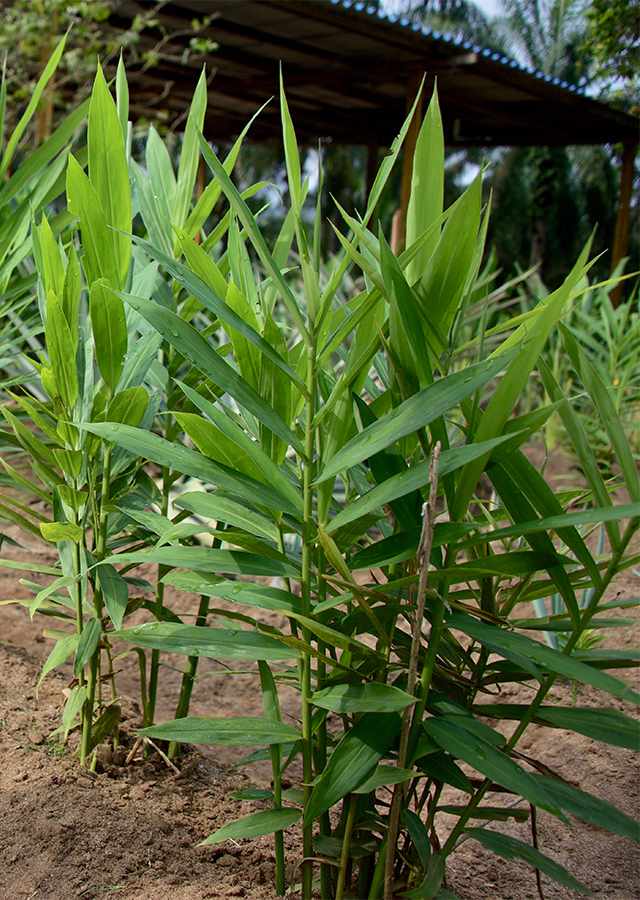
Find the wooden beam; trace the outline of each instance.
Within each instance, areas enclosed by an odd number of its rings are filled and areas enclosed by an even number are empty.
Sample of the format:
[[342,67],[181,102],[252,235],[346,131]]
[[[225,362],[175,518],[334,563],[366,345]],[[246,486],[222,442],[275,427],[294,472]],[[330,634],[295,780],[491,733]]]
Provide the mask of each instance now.
[[[638,143],[624,143],[619,199],[612,255],[612,273],[616,268],[622,259],[626,256],[628,251],[630,224],[630,214],[635,156],[637,151]],[[622,299],[622,284],[618,284],[611,292],[610,298],[615,308],[619,305]]]

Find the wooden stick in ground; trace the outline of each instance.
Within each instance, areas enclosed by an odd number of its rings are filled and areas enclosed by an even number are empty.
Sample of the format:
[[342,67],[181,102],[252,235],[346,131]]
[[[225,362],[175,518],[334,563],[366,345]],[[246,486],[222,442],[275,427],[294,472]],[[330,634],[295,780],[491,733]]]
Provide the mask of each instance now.
[[[423,621],[426,599],[429,560],[433,541],[438,478],[438,473],[441,444],[437,442],[432,453],[429,472],[429,498],[423,507],[423,526],[416,558],[419,570],[417,606],[413,624],[413,630],[407,689],[407,693],[414,694],[417,677]],[[392,900],[397,839],[404,792],[403,784],[397,784],[394,789],[393,797],[389,815],[389,826],[385,872],[385,887],[384,900]],[[404,711],[397,767],[402,768],[406,766],[408,745],[411,726],[412,709],[409,705]]]

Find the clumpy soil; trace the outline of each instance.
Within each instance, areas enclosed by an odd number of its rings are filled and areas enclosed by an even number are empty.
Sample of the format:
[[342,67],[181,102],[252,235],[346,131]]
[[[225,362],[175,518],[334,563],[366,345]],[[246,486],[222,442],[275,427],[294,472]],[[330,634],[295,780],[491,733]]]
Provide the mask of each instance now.
[[[111,755],[104,753],[94,773],[79,765],[74,753],[78,738],[72,734],[66,747],[55,733],[72,676],[70,663],[48,675],[36,691],[42,667],[53,643],[42,637],[42,628],[56,624],[38,617],[32,622],[25,607],[0,604],[0,900],[221,900],[232,897],[260,900],[275,899],[273,838],[268,837],[204,846],[198,844],[223,824],[261,808],[260,802],[232,798],[233,793],[253,786],[268,787],[270,771],[265,763],[239,768],[233,766],[252,748],[187,748],[173,770],[155,751],[146,757],[140,752],[126,765],[140,722],[138,668],[133,655],[118,661],[118,689],[122,697],[121,748]],[[637,751],[602,744],[572,733],[533,726],[518,746],[521,753],[542,763],[567,780],[638,819],[639,764]],[[548,814],[537,812],[538,849],[557,860],[602,900],[640,900],[640,855],[634,842],[572,818],[569,827]],[[501,860],[470,838],[449,859],[447,887],[460,900],[535,900],[539,895],[534,871],[524,863]],[[191,715],[206,716],[263,715],[256,677],[203,659],[192,699]],[[180,683],[179,658],[166,658],[162,672],[157,722],[173,718]],[[48,564],[53,560],[38,546],[5,525],[1,531],[20,542],[23,549],[3,545],[2,556]],[[601,704],[635,714],[629,705],[580,685],[575,699],[580,707]],[[638,647],[638,623],[633,627],[605,629],[603,647]],[[28,595],[18,580],[24,574],[0,567],[0,601]],[[300,859],[300,839],[294,828],[285,838],[289,881],[295,885]],[[541,876],[545,900],[575,900],[582,895]],[[490,827],[531,843],[531,823],[518,824],[511,820]],[[607,600],[622,591],[626,597],[638,596],[639,578],[631,572],[622,575]],[[533,692],[525,686],[505,688],[504,702],[527,703]],[[168,594],[167,605],[187,614],[194,598],[177,592]],[[550,699],[570,703],[574,685],[558,682]],[[295,715],[297,696],[286,690],[281,698],[283,709]],[[504,805],[509,799],[492,793],[490,803]],[[638,679],[625,669],[625,677],[638,688]]]

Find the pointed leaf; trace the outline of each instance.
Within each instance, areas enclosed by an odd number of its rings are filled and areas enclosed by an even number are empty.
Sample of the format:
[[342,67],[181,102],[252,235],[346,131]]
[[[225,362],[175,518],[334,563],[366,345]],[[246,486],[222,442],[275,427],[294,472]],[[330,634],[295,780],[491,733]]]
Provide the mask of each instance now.
[[270,636],[248,631],[235,631],[224,628],[213,628],[169,622],[155,622],[114,632],[113,637],[141,646],[189,656],[198,656],[214,659],[271,660],[295,659],[299,657],[298,653]]
[[225,719],[187,717],[141,729],[139,733],[157,739],[209,745],[267,745],[299,740],[301,736],[299,731],[282,723],[267,720],[263,718],[243,717]]
[[522,859],[563,886],[576,890],[593,898],[592,892],[571,875],[559,864],[531,846],[510,836],[479,828],[466,828],[466,833],[497,854],[507,859]]
[[281,831],[289,827],[301,818],[302,812],[296,809],[270,809],[263,810],[238,820],[231,822],[219,829],[199,844],[201,846],[212,844],[229,839],[236,840],[256,837]]

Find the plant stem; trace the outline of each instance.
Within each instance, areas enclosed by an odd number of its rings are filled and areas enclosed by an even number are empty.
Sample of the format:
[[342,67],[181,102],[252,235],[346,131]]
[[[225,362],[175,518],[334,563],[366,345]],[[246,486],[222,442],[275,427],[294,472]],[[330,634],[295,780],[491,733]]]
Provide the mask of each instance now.
[[[422,634],[422,624],[425,610],[429,560],[433,541],[438,477],[438,470],[441,445],[439,441],[435,445],[431,458],[429,476],[430,491],[428,500],[423,506],[423,528],[417,555],[417,560],[420,570],[417,605],[414,621],[407,689],[407,693],[413,694],[415,690]],[[394,870],[396,859],[396,846],[404,794],[403,784],[397,784],[394,789],[389,816],[389,829],[386,860],[384,900],[391,900],[393,893]],[[428,678],[423,677],[420,702],[414,706],[413,723],[421,723],[434,665],[444,617],[444,603],[439,602],[431,632],[426,660],[430,662]],[[403,719],[398,757],[398,767],[404,768],[407,762],[412,726],[411,707],[406,707],[403,713]]]
[[[80,756],[80,761],[83,765],[91,749],[91,737],[96,686],[99,676],[99,670],[101,649],[100,641],[89,662],[89,667],[87,683],[87,694],[83,710],[82,734]],[[96,561],[100,562],[106,557],[109,494],[112,445],[108,444],[104,450],[103,468],[100,501],[98,531],[98,537],[96,549]],[[101,620],[103,607],[102,592],[99,581],[96,575],[94,591],[94,614],[96,619]]]
[[[147,713],[148,720],[144,722],[145,726],[153,725],[155,715],[159,668],[160,651],[154,648],[152,651],[150,668]],[[161,580],[169,570],[166,566],[158,565],[155,606],[154,613],[156,621],[161,621],[164,602],[164,584]],[[161,514],[166,517],[168,512],[170,475],[169,470],[166,466],[163,470],[163,482]]]
[[[304,509],[301,587],[302,613],[305,617],[309,617],[311,609],[311,587],[313,544],[315,537],[315,529],[313,521],[313,462],[315,443],[312,424],[315,413],[316,385],[314,346],[307,348],[307,381],[310,397],[306,409],[305,459],[303,465],[303,495]],[[311,656],[305,653],[299,663],[301,687],[301,718],[303,742],[303,806],[306,811],[311,797],[313,773],[312,768],[312,751],[311,694]],[[310,864],[304,864],[302,871],[302,900],[311,900],[313,870]],[[311,859],[313,852],[313,841],[312,824],[308,824],[303,829],[303,858]],[[302,640],[308,644],[312,638],[308,628],[302,627]]]
[[349,854],[358,798],[356,794],[351,794],[349,800],[349,804],[343,840],[341,857],[335,896],[335,900],[343,900],[347,870],[349,861]]

